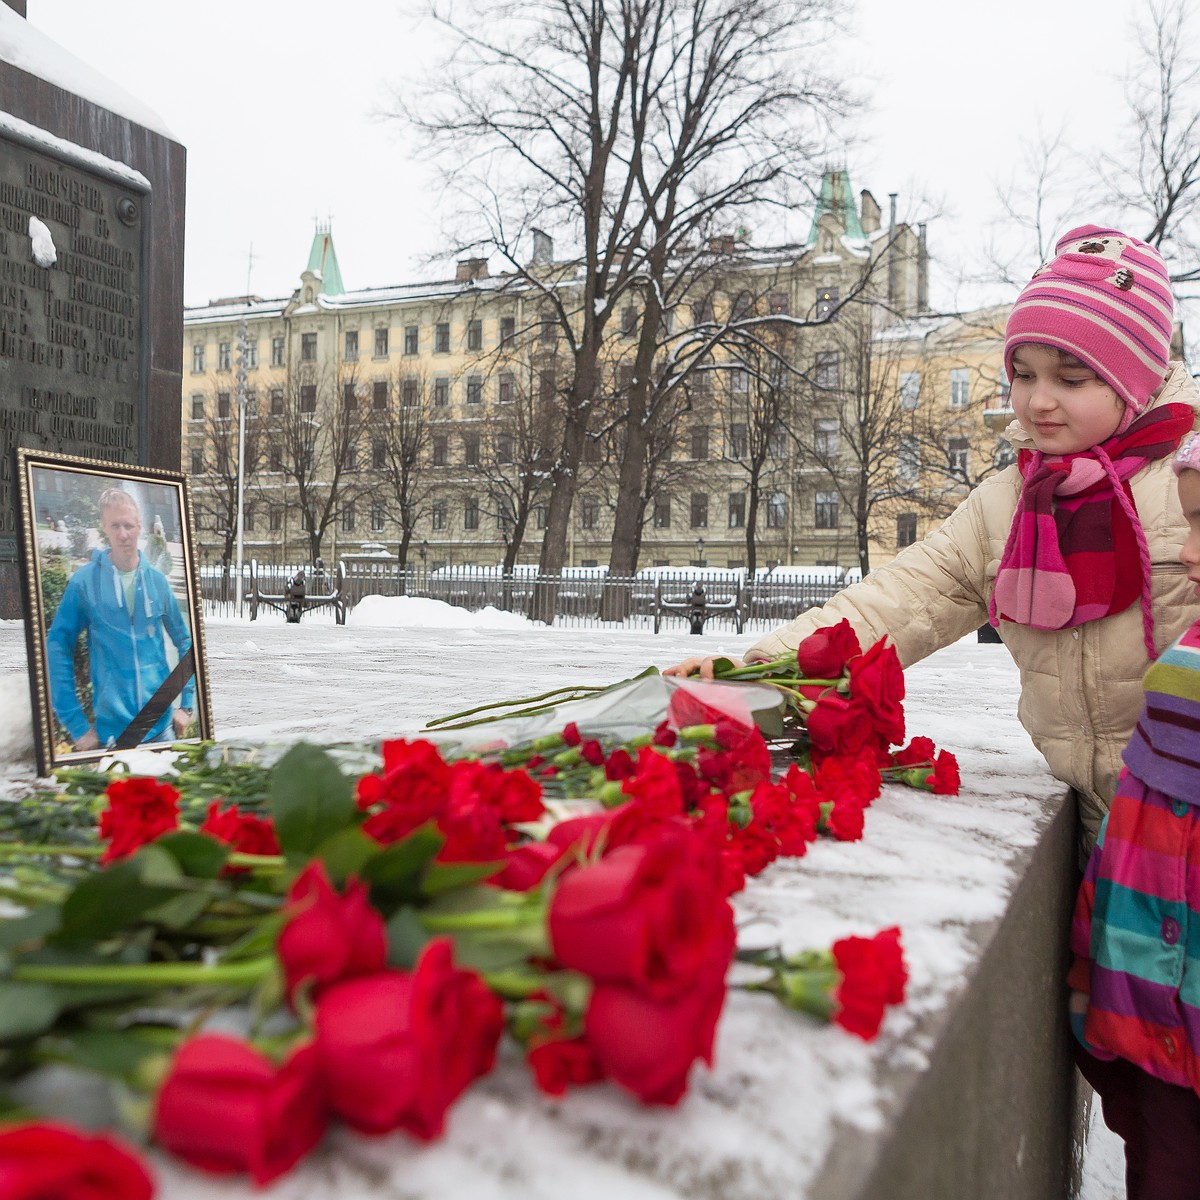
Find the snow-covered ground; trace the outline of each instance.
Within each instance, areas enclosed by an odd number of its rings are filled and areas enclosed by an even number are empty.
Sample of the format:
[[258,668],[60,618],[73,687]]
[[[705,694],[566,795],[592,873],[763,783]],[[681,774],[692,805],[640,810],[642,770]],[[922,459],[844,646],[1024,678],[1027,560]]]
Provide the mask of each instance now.
[[[889,1080],[924,1068],[931,1045],[930,1021],[964,983],[977,951],[970,927],[999,917],[1016,880],[1013,861],[1045,824],[1043,802],[1059,789],[1015,719],[1017,676],[1005,649],[965,639],[908,671],[908,725],[960,755],[964,795],[950,798],[889,787],[869,812],[862,843],[819,842],[804,859],[778,863],[750,886],[738,906],[754,932],[795,950],[897,922],[902,927],[911,973],[910,1000],[889,1015],[880,1038],[871,1045],[781,1010],[765,998],[734,994],[722,1019],[713,1071],[696,1070],[690,1095],[677,1111],[646,1111],[607,1087],[581,1090],[558,1104],[536,1096],[513,1055],[458,1105],[443,1143],[421,1148],[399,1135],[370,1142],[339,1130],[316,1157],[271,1191],[280,1200],[376,1196],[538,1200],[558,1196],[659,1200],[680,1196],[799,1197],[820,1169],[831,1140],[849,1126],[868,1134],[886,1123]],[[209,621],[207,651],[216,733],[226,741],[375,740],[418,730],[426,719],[476,704],[575,683],[604,684],[697,652],[740,652],[754,637],[540,628],[506,613],[467,614],[430,601],[399,600],[359,606],[346,627],[308,617],[299,627],[276,621]],[[25,651],[20,622],[0,622],[0,760],[0,786],[32,777],[21,738]],[[1112,1200],[1122,1194],[1119,1148],[1097,1123],[1089,1156],[1084,1200]],[[238,1200],[250,1189],[209,1181],[163,1162],[163,1194],[174,1200]]]

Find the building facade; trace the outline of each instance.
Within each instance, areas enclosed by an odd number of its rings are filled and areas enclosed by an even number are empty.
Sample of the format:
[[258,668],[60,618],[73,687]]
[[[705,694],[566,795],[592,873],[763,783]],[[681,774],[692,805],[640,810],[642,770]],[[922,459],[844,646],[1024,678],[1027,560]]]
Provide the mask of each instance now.
[[[432,566],[500,563],[514,542],[520,564],[538,561],[556,433],[555,411],[569,383],[572,357],[563,329],[546,310],[549,293],[569,312],[578,288],[578,264],[556,261],[547,237],[534,240],[537,287],[526,277],[490,274],[485,259],[460,260],[453,279],[355,291],[345,289],[329,229],[318,229],[299,288],[287,298],[235,297],[185,311],[183,469],[192,476],[202,555],[231,558],[235,528],[240,433],[244,433],[245,557],[293,562],[385,549]],[[854,197],[845,171],[827,172],[805,244],[756,248],[738,236],[714,239],[697,255],[694,281],[663,317],[662,362],[687,343],[704,342],[688,373],[669,385],[677,401],[649,451],[640,565],[747,566],[751,539],[758,567],[787,562],[853,566],[861,560],[854,489],[843,484],[861,450],[846,432],[844,413],[864,388],[899,387],[899,374],[870,368],[882,345],[916,353],[908,333],[886,340],[888,330],[908,327],[927,305],[924,234],[882,215],[869,191]],[[622,446],[622,395],[629,387],[641,316],[634,291],[605,331],[600,402],[582,454],[567,553],[569,566],[608,563]]]

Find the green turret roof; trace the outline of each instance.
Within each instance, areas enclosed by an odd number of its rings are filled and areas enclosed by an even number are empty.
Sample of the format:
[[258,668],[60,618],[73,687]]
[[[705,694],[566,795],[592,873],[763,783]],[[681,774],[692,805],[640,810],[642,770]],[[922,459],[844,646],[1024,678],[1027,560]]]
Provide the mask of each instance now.
[[343,283],[330,229],[319,225],[315,233],[306,270],[318,273],[322,281],[318,292],[331,296],[342,295],[346,290]]
[[848,172],[843,169],[825,171],[822,178],[820,193],[806,245],[816,245],[818,232],[818,221],[826,213],[833,213],[845,226],[845,236],[858,239],[865,238],[851,186]]

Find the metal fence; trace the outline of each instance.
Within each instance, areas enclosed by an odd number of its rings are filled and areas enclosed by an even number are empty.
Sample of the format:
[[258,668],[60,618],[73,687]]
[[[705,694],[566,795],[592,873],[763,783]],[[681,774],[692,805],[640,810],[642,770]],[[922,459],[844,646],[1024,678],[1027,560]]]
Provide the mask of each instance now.
[[[698,583],[710,608],[706,628],[735,631],[762,626],[771,627],[831,598],[846,582],[841,570],[826,568],[787,568],[783,575],[765,574],[749,580],[744,572],[711,568],[650,568],[631,577],[609,577],[603,568],[567,568],[558,576],[541,576],[534,567],[518,566],[508,577],[497,567],[400,567],[396,562],[345,559],[346,576],[342,594],[350,613],[366,596],[430,598],[475,612],[489,606],[543,620],[550,616],[557,627],[638,627],[660,629],[688,627],[688,604]],[[309,595],[326,593],[334,587],[337,573],[318,564],[255,564],[259,591],[281,595],[301,569]],[[201,594],[206,615],[225,617],[237,616],[235,572],[217,563],[200,567]],[[252,579],[249,562],[243,568],[243,616],[248,616]]]

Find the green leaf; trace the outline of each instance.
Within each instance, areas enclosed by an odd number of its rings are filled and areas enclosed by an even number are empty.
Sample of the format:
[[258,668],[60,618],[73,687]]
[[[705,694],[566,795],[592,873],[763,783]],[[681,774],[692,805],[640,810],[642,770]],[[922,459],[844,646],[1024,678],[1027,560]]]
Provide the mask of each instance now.
[[314,856],[323,861],[331,881],[341,887],[350,875],[362,876],[368,862],[383,852],[379,843],[362,832],[361,828],[352,827],[340,830],[317,847]]
[[24,915],[0,921],[0,948],[14,950],[30,942],[38,941],[56,931],[61,917],[61,907],[57,904],[46,904],[32,910]]
[[214,838],[195,832],[182,831],[160,837],[154,844],[172,855],[184,873],[194,878],[217,879],[228,860],[229,847]]
[[8,1041],[36,1036],[51,1028],[57,1019],[62,1006],[60,990],[49,984],[0,981],[0,1041]]
[[171,930],[181,930],[202,914],[212,898],[204,893],[187,892],[175,895],[169,899],[146,910],[142,915],[142,919]]
[[280,845],[285,853],[309,855],[323,842],[355,821],[358,812],[351,783],[341,772],[332,757],[316,746],[300,743],[290,749],[276,765],[271,775],[270,807]]
[[222,954],[222,961],[230,962],[256,958],[272,951],[284,922],[283,913],[276,913],[265,917],[252,929],[227,948]]
[[112,1030],[92,1030],[82,1029],[54,1035],[50,1046],[56,1055],[83,1069],[107,1076],[128,1077],[133,1076],[147,1056],[163,1054],[163,1047],[157,1040],[151,1041],[132,1032]]
[[713,675],[715,679],[720,679],[723,674],[736,668],[733,663],[728,657],[721,657],[717,657],[712,660]]
[[[91,875],[82,880],[64,901],[57,939],[63,942],[93,941],[102,939],[139,923],[147,912],[178,894],[178,888],[146,884],[141,876],[144,868],[152,874],[162,871],[161,861],[153,858],[149,865],[130,860]],[[172,864],[177,878],[182,878],[178,865],[164,850],[160,856]]]
[[502,871],[506,865],[504,860],[485,863],[430,863],[421,881],[421,891],[423,895],[431,897],[450,891],[469,886],[495,875]]
[[420,895],[420,883],[423,872],[444,844],[444,838],[431,823],[415,830],[401,841],[392,844],[364,864],[362,877],[379,897],[404,901],[417,899]]
[[429,939],[411,906],[403,906],[387,921],[387,962],[390,967],[409,970],[414,967],[421,951]]
[[152,843],[141,848],[128,862],[136,870],[139,880],[146,885],[172,887],[178,884],[184,877],[183,869],[174,855],[156,843]]

